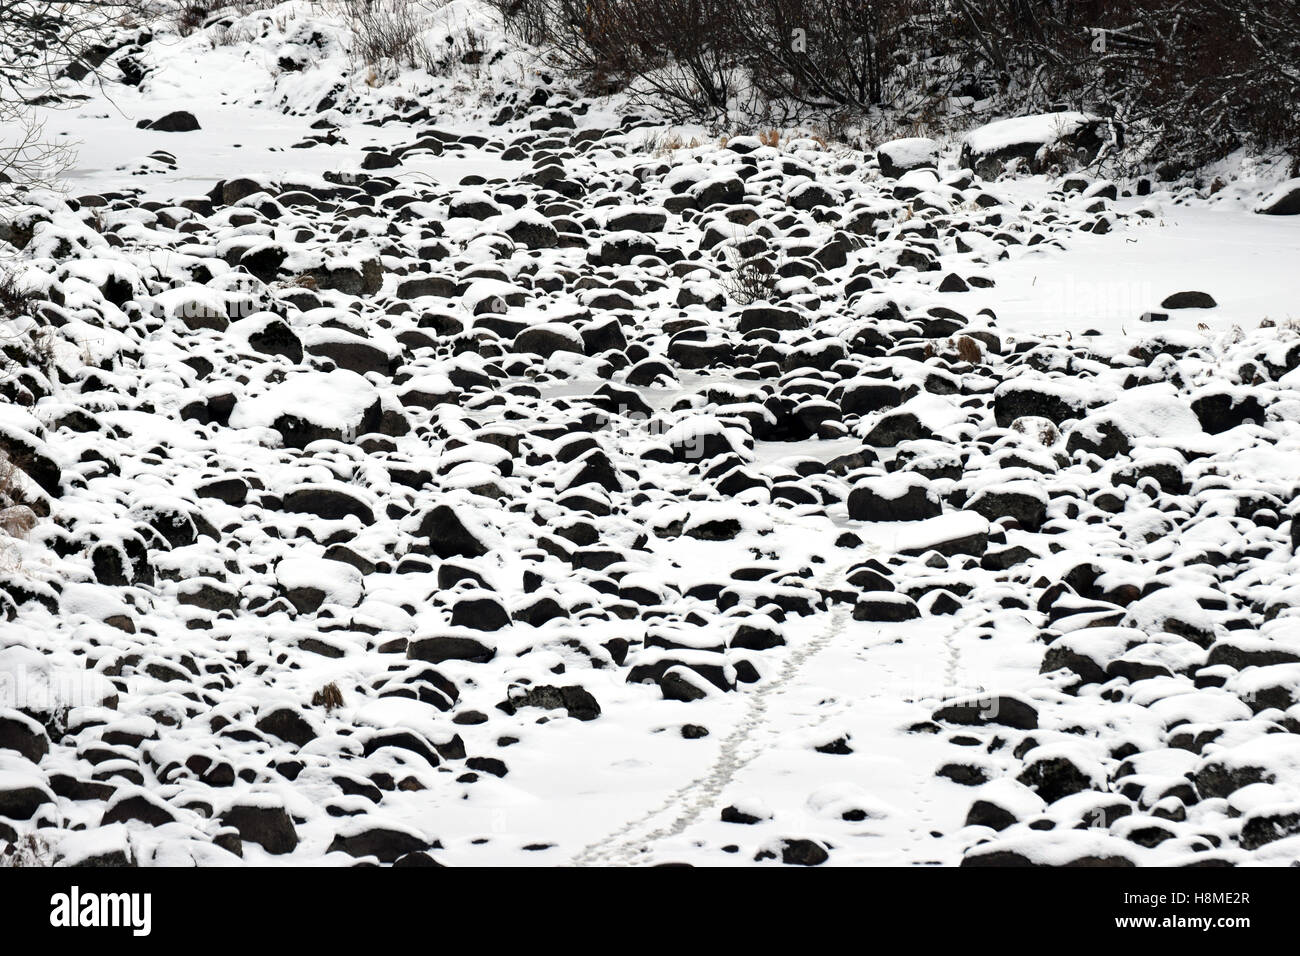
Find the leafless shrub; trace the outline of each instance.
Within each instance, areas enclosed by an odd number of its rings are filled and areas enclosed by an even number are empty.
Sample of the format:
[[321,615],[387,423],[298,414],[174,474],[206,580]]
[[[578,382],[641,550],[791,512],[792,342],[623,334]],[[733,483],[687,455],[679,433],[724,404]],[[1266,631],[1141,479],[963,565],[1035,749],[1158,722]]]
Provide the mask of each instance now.
[[[55,330],[46,324],[31,329],[27,336],[30,347],[36,366],[48,377],[52,375],[57,360],[57,345],[59,338]],[[94,364],[89,361],[84,364]]]
[[537,0],[488,0],[489,4],[497,10],[503,20],[519,38],[528,44],[539,45],[547,42],[552,38],[554,25],[552,18],[552,11],[548,4],[537,2]]
[[52,142],[46,137],[44,120],[23,102],[7,102],[0,98],[0,127],[9,131],[0,141],[0,200],[17,187],[30,188],[52,186],[73,161],[75,152],[66,145]]
[[201,27],[211,13],[213,4],[205,0],[183,0],[175,14],[175,23],[178,33],[182,36],[188,36]]
[[354,40],[353,54],[361,64],[373,70],[382,71],[392,68],[412,68],[425,65],[431,56],[422,38],[424,14],[442,4],[436,0],[341,0],[340,8],[351,29]]
[[0,202],[18,189],[52,185],[72,161],[72,149],[49,140],[35,105],[57,105],[64,101],[56,86],[63,77],[79,79],[91,77],[113,49],[106,41],[117,31],[131,23],[140,4],[134,0],[82,0],[76,4],[58,0],[3,0],[0,4]]
[[896,100],[908,85],[917,90],[925,87],[915,68],[925,65],[914,53],[936,44],[935,25],[944,22],[932,16],[931,4],[914,0],[866,3],[855,0],[741,0],[732,6],[732,29],[736,32],[739,57],[766,98],[819,109],[850,106],[863,110]]
[[446,75],[458,66],[477,67],[483,60],[487,52],[481,35],[471,28],[450,34],[441,47],[435,47],[428,44],[420,44],[420,64],[430,75]]
[[1149,157],[1165,161],[1186,157],[1186,169],[1244,144],[1300,152],[1300,0],[1270,0],[1234,5],[1215,0],[1108,0],[1073,3],[1008,0],[740,0],[492,0],[509,27],[528,41],[545,44],[555,63],[594,91],[642,91],[677,114],[714,119],[737,102],[780,125],[810,124],[816,117],[845,132],[870,129],[872,142],[901,135],[928,135],[1008,113],[1082,109],[1108,119],[1102,150],[1091,161],[1119,166]]
[[211,41],[214,48],[234,46],[244,43],[251,43],[259,37],[259,27],[253,22],[240,22],[228,26],[222,25],[215,27],[211,33]]
[[0,319],[11,319],[28,314],[38,297],[35,291],[21,283],[13,271],[0,272]]
[[1300,0],[1270,0],[1232,5],[1209,0],[1147,0],[1138,3],[1156,51],[1145,58],[1137,72],[1141,81],[1119,98],[1126,119],[1151,126],[1158,132],[1166,154],[1188,167],[1213,159],[1249,141],[1256,147],[1285,149],[1300,156],[1300,73],[1295,66],[1300,60]]
[[776,289],[778,278],[775,265],[766,257],[760,255],[741,261],[730,273],[724,273],[721,282],[724,292],[735,304],[746,305],[769,301]]
[[732,15],[727,0],[516,0],[493,0],[509,26],[519,34],[545,44],[555,62],[593,92],[606,93],[622,89],[654,100],[657,106],[682,117],[724,112],[737,90],[737,64],[733,55],[730,26]]
[[767,115],[785,124],[813,115],[840,113],[847,107],[859,112],[932,92],[928,53],[949,21],[932,0],[884,0],[868,4],[857,0],[492,0],[508,26],[527,41],[547,44],[556,62],[596,91],[623,89],[647,94],[679,114],[699,117],[718,116],[738,104],[749,115]]
[[[53,367],[56,338],[54,331],[46,325],[28,322],[25,328],[20,321],[10,327],[11,331],[0,330],[0,380],[26,365],[34,365],[47,372]],[[36,290],[21,283],[13,271],[0,272],[0,322],[12,323],[34,315],[36,303],[41,299]]]
[[6,0],[0,8],[0,49],[5,55],[0,61],[0,84],[9,94],[30,92],[32,87],[48,90],[61,75],[83,77],[92,74],[112,49],[101,45],[117,30],[132,23],[141,3],[137,0],[83,0],[75,4],[60,0]]

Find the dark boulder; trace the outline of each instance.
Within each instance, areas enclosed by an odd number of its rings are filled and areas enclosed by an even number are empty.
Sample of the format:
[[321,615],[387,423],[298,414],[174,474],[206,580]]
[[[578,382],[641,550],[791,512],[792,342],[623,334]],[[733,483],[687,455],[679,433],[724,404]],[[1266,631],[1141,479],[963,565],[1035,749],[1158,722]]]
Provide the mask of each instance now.
[[1166,297],[1161,303],[1161,307],[1169,310],[1186,309],[1208,309],[1218,307],[1215,299],[1207,293],[1199,291],[1182,291]]
[[392,863],[405,856],[430,849],[428,841],[408,832],[381,827],[369,827],[348,835],[336,835],[330,844],[327,852],[341,851],[353,857],[375,857],[384,863]]
[[299,839],[292,820],[284,808],[246,805],[235,805],[223,812],[220,819],[222,823],[237,830],[243,842],[259,843],[269,854],[280,855],[292,852],[298,845]]
[[942,503],[932,494],[929,482],[919,477],[890,476],[882,479],[868,479],[851,490],[847,504],[849,517],[855,520],[875,522],[916,521],[938,516],[942,511]]
[[166,132],[185,132],[201,130],[201,126],[193,114],[184,110],[179,110],[168,114],[156,120],[149,122],[145,128],[155,131]]
[[451,636],[434,636],[410,641],[407,648],[407,657],[413,660],[420,660],[435,664],[450,660],[462,660],[477,663],[485,662],[495,657],[495,649],[471,638]]

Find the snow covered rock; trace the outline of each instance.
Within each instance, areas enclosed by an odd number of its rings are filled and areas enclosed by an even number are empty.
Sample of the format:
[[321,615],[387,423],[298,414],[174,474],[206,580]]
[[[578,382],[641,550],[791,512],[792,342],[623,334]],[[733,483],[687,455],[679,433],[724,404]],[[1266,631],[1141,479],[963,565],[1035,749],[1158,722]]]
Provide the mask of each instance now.
[[260,395],[240,401],[229,419],[232,427],[264,427],[276,430],[286,445],[301,448],[321,439],[341,440],[377,429],[381,412],[378,394],[374,387],[356,372],[342,369],[322,373],[297,373]]
[[190,132],[200,130],[201,126],[193,114],[184,110],[178,110],[152,121],[142,121],[142,128],[160,132]]
[[[4,318],[9,372],[0,378],[1,514],[0,597],[0,845],[37,832],[58,861],[168,865],[678,861],[1125,864],[1282,860],[1295,835],[1297,692],[1296,496],[1299,345],[1268,290],[1221,282],[1222,254],[1180,278],[1173,254],[1158,289],[1210,288],[1222,305],[1139,324],[1153,297],[1137,290],[1119,318],[1072,291],[1038,310],[1031,297],[1062,274],[1124,286],[1120,249],[1174,249],[1206,200],[1189,192],[1130,203],[1123,181],[988,183],[1012,158],[1037,171],[1067,165],[1100,145],[1101,122],[1075,113],[1020,119],[973,130],[952,173],[933,140],[886,141],[872,158],[797,138],[659,147],[684,132],[534,73],[475,0],[455,4],[483,35],[487,101],[468,76],[407,72],[370,86],[348,58],[348,29],[314,7],[224,13],[182,43],[140,40],[116,93],[152,117],[160,88],[183,93],[205,128],[173,142],[200,146],[237,115],[242,146],[116,158],[161,134],[133,129],[97,98],[60,118],[96,132],[83,196],[35,194],[0,218],[0,241],[35,296]],[[248,80],[220,95],[192,88],[194,59],[236,57]],[[1249,190],[1234,184],[1216,193],[1215,229],[1230,227]],[[484,813],[505,796],[511,821],[487,833]],[[645,819],[618,801],[645,794]]]
[[892,178],[897,178],[915,169],[936,167],[940,145],[934,140],[922,137],[910,137],[886,142],[877,147],[876,155],[882,175]]
[[934,493],[930,482],[918,475],[898,474],[879,478],[868,479],[856,485],[850,492],[847,503],[850,518],[865,521],[918,521],[940,515],[943,506]]
[[963,139],[960,160],[962,166],[973,169],[982,177],[992,179],[999,175],[1007,162],[1016,159],[1026,162],[1032,172],[1041,172],[1052,162],[1062,159],[1072,161],[1079,157],[1086,161],[1093,157],[1102,144],[1102,122],[1099,118],[1077,112],[1063,111],[994,121],[969,132]]
[[1161,308],[1173,310],[1182,309],[1209,309],[1217,307],[1217,302],[1207,293],[1199,291],[1185,291],[1172,294],[1161,301]]
[[1280,185],[1261,201],[1257,207],[1256,212],[1267,215],[1300,215],[1300,179],[1292,179]]

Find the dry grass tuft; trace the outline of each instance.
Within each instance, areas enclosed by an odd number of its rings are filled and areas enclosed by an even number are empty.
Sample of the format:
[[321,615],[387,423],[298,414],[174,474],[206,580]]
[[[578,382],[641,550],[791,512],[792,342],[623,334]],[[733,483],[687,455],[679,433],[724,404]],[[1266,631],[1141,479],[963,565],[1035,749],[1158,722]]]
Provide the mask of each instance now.
[[21,285],[13,272],[2,272],[0,276],[0,319],[10,319],[29,314],[32,307],[39,297],[35,291]]
[[16,464],[0,451],[0,537],[24,540],[37,523],[38,517],[29,505],[19,477],[21,473]]
[[344,699],[341,691],[336,682],[330,682],[314,694],[311,701],[313,706],[324,707],[327,713],[344,706]]
[[7,868],[47,867],[53,865],[53,855],[49,843],[42,837],[34,833],[28,833],[18,838],[15,842],[6,844],[0,851],[0,867]]
[[983,351],[977,341],[969,336],[962,336],[957,339],[956,346],[957,355],[964,362],[971,364],[980,364],[983,360]]
[[200,28],[211,13],[212,5],[208,0],[186,0],[180,6],[176,13],[176,24],[177,30],[181,36],[187,36]]

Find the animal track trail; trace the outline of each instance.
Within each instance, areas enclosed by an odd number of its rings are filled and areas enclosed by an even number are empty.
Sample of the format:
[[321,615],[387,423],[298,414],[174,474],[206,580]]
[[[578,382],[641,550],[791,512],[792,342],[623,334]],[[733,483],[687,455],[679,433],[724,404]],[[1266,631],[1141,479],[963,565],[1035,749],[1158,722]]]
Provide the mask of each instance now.
[[[718,755],[709,771],[678,788],[657,807],[576,854],[572,861],[575,866],[634,865],[654,844],[681,834],[711,808],[741,770],[763,753],[764,747],[756,738],[764,729],[771,735],[778,733],[766,724],[773,700],[788,690],[807,662],[841,635],[850,614],[843,604],[831,602],[830,619],[822,633],[795,649],[787,658],[777,678],[763,685],[747,698],[749,712],[723,741]],[[841,578],[850,565],[846,562],[825,571],[819,583],[824,586]],[[828,716],[821,715],[816,723],[823,723]]]

